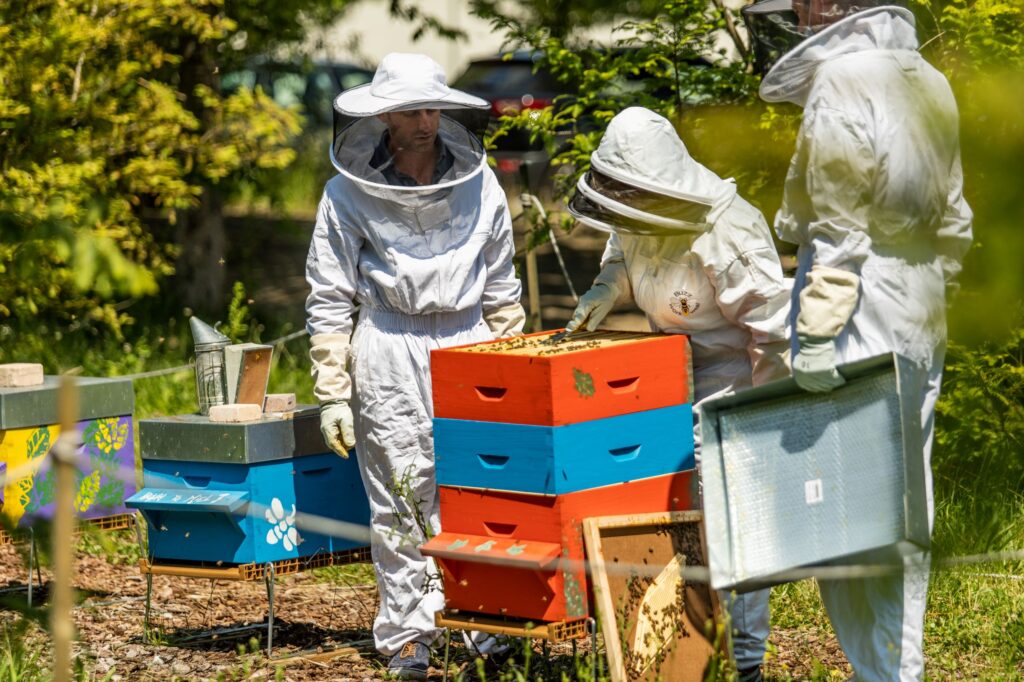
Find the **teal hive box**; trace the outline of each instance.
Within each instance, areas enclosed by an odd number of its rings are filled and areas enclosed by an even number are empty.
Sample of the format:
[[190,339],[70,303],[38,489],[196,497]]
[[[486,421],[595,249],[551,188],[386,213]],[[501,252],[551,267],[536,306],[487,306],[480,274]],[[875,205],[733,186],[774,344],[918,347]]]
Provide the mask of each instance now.
[[149,526],[149,555],[155,561],[246,564],[306,557],[366,546],[369,509],[354,453],[346,460],[328,450],[320,434],[318,408],[303,406],[290,415],[269,417],[249,423],[214,423],[201,415],[187,415],[139,421],[144,487],[126,503],[142,512]]
[[[79,463],[74,485],[74,506],[77,517],[89,520],[107,519],[129,513],[124,500],[135,491],[135,461],[132,424],[134,397],[132,382],[124,378],[79,377],[75,380],[79,409],[75,417]],[[0,388],[0,468],[5,480],[0,493],[0,506],[9,526],[29,527],[38,519],[52,518],[55,505],[55,473],[51,465],[50,452],[60,434],[57,400],[60,377],[47,375],[41,385],[15,388]]]

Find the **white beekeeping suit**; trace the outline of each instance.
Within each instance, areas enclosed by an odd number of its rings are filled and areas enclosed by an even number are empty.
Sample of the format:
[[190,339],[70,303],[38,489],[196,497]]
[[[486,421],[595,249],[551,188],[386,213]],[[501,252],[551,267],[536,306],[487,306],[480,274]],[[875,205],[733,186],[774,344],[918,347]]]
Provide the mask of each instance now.
[[[425,661],[417,661],[422,670],[395,664],[412,643],[428,645],[438,637],[433,615],[445,605],[439,584],[427,584],[432,563],[421,555],[417,547],[439,529],[432,434],[432,408],[429,351],[519,333],[525,318],[519,302],[521,289],[513,268],[514,244],[507,201],[486,161],[479,139],[452,118],[458,107],[487,108],[484,101],[447,87],[442,69],[426,56],[395,54],[384,57],[372,84],[342,93],[336,101],[336,135],[330,155],[339,173],[325,187],[307,260],[307,279],[312,290],[306,303],[317,398],[321,401],[325,437],[341,455],[351,446],[353,420],[356,450],[372,514],[372,555],[380,593],[380,609],[374,624],[375,647],[382,653],[395,656],[391,671],[404,677],[425,678]],[[436,120],[437,165],[430,183],[422,185],[399,173],[387,145],[389,128],[377,113],[422,111]]]
[[[692,158],[670,122],[651,110],[635,107],[624,110],[613,118],[591,160],[591,171],[581,179],[569,207],[572,215],[585,224],[611,233],[594,286],[582,298],[567,328],[595,329],[614,305],[632,301],[647,315],[652,331],[689,335],[692,351],[695,407],[710,398],[788,376],[790,282],[785,281],[769,227],[760,212],[737,194],[735,184],[722,179]],[[768,589],[740,596],[730,610],[735,630],[734,654],[743,679],[758,679],[768,633]]]
[[[794,376],[807,390],[830,390],[842,382],[833,366],[895,350],[901,357],[901,370],[920,406],[926,462],[930,461],[935,405],[939,393],[945,348],[945,289],[952,284],[971,241],[971,212],[963,198],[956,103],[946,79],[918,54],[913,15],[901,7],[878,7],[842,16],[847,5],[817,1],[799,9],[801,25],[813,29],[818,21],[831,18],[832,23],[784,55],[762,81],[761,96],[768,101],[788,101],[804,107],[803,119],[775,226],[780,238],[799,244],[799,267],[794,290]],[[929,560],[927,553],[909,557],[892,577],[820,581],[822,597],[839,640],[859,680],[920,680],[923,675],[922,643]],[[930,465],[927,469],[929,514],[933,513]]]

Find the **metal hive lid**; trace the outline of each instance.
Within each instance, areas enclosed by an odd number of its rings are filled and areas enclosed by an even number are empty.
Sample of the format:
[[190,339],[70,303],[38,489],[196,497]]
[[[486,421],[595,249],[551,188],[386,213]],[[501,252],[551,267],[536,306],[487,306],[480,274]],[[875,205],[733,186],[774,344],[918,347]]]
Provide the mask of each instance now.
[[139,433],[140,455],[142,460],[166,460],[236,464],[250,464],[330,452],[323,439],[319,426],[319,408],[314,405],[299,405],[295,411],[284,415],[265,415],[257,421],[238,423],[211,422],[208,417],[197,414],[190,414],[139,420]]
[[[50,425],[58,423],[57,398],[60,377],[53,375],[44,376],[44,384],[28,387],[0,388],[0,431],[11,429],[29,428]],[[75,382],[78,393],[78,413],[76,421],[130,415],[134,410],[134,392],[131,380],[126,378],[77,377]]]

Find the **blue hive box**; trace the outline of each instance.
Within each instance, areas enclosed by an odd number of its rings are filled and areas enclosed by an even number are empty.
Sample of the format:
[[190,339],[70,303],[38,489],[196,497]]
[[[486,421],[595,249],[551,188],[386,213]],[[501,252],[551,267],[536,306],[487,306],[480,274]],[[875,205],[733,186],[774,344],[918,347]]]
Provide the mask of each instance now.
[[[149,553],[154,560],[246,564],[314,556],[368,545],[366,531],[369,521],[369,509],[355,455],[345,460],[327,449],[320,434],[318,408],[305,406],[288,416],[265,417],[256,422],[234,424],[210,422],[206,416],[188,415],[139,421],[144,487],[126,502],[128,506],[139,509],[149,525]],[[323,519],[355,524],[357,532],[342,538],[323,528]]]
[[438,418],[434,420],[435,461],[438,485],[546,494],[561,494],[677,472],[695,467],[691,404],[685,404],[559,426],[544,426]]

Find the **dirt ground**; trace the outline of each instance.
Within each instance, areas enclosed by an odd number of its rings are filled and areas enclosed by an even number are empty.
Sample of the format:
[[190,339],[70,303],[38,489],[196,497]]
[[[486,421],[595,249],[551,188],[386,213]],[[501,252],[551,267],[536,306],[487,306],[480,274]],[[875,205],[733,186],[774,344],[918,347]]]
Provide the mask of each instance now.
[[[264,655],[267,615],[267,593],[263,582],[234,582],[159,576],[154,577],[151,618],[155,633],[147,639],[143,630],[146,582],[137,565],[113,564],[105,558],[78,553],[75,584],[79,592],[74,618],[79,637],[75,654],[97,679],[154,681],[175,680],[269,680],[354,681],[387,679],[383,671],[387,661],[372,650],[370,630],[377,600],[375,586],[325,582],[322,575],[307,573],[279,577],[275,589],[274,660],[268,661]],[[774,650],[766,670],[770,679],[810,679],[814,658],[827,669],[849,670],[834,638],[821,632],[775,629],[770,640]],[[0,548],[0,585],[5,585],[0,619],[9,623],[23,618],[24,591],[11,589],[26,584],[24,551],[7,545]],[[572,669],[572,644],[564,643],[552,647],[549,673],[540,672],[543,679],[559,679],[561,670]],[[310,653],[352,645],[362,652],[322,662],[299,662],[280,660],[303,652]],[[459,643],[452,642],[450,672],[475,670],[474,660]],[[430,680],[442,680],[444,646],[438,648]],[[247,629],[215,639],[203,635],[216,628],[243,628]],[[45,598],[50,574],[43,570],[44,588],[34,590],[37,606]],[[589,641],[579,641],[579,654],[590,655]],[[46,623],[45,610],[33,614],[41,625]],[[37,640],[44,636],[38,625],[34,627]]]

